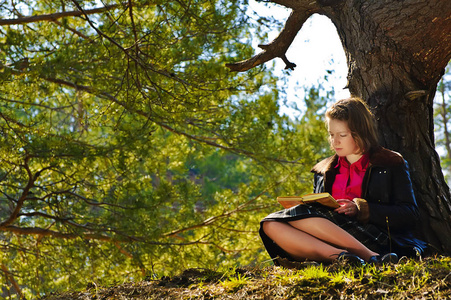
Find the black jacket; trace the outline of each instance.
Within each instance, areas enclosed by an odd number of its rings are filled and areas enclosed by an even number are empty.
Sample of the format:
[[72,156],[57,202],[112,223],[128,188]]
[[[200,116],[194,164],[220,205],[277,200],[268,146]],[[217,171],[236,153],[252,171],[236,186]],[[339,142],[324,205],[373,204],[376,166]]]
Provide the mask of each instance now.
[[[358,220],[363,223],[369,223],[373,224],[383,231],[389,234],[399,242],[415,245],[424,247],[424,243],[413,238],[412,230],[419,221],[419,214],[411,182],[407,163],[400,154],[381,147],[369,153],[369,164],[363,180],[361,198],[356,201],[359,208]],[[315,173],[314,180],[314,193],[327,192],[331,193],[333,184],[338,168],[335,168],[338,162],[338,156],[335,155],[320,162],[311,169]]]

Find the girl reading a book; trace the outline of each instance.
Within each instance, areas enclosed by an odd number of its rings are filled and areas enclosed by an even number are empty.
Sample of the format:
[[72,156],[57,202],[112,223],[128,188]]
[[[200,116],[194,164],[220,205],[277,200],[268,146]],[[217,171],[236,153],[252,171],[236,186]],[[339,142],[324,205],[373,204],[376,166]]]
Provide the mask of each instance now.
[[335,152],[333,156],[325,159],[313,167],[315,193],[329,192],[339,203],[341,207],[332,209],[317,203],[300,205],[270,214],[261,221],[260,234],[266,249],[277,265],[289,261],[306,261],[331,262],[345,259],[357,264],[372,263],[396,262],[399,256],[410,256],[421,255],[425,249],[425,243],[415,238],[412,231],[414,224],[419,222],[419,215],[412,187],[407,163],[400,154],[381,147],[378,142],[375,120],[367,105],[360,98],[353,97],[336,102],[326,113],[326,122],[329,134],[330,145]]

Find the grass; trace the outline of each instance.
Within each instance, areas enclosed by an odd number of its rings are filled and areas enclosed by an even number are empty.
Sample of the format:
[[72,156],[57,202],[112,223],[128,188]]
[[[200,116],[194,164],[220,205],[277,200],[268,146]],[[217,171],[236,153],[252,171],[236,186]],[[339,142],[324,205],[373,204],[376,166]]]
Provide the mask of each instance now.
[[314,266],[308,265],[294,269],[273,266],[264,268],[238,268],[226,270],[222,272],[202,269],[189,269],[174,277],[165,277],[158,280],[146,280],[113,287],[95,288],[89,288],[83,291],[51,295],[42,298],[47,300],[74,299],[194,299],[348,299],[451,299],[451,258],[447,257],[426,258],[421,261],[402,258],[398,264],[394,265],[352,267],[347,265],[335,264]]

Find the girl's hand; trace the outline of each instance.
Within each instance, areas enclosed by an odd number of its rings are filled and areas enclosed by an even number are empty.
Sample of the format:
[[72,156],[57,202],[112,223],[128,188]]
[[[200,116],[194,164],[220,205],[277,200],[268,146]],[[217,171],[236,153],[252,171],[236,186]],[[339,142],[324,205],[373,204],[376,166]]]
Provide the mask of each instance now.
[[353,201],[346,199],[337,199],[337,202],[341,205],[340,207],[335,209],[336,212],[347,215],[348,216],[353,216],[357,215],[358,211],[358,207],[357,206]]

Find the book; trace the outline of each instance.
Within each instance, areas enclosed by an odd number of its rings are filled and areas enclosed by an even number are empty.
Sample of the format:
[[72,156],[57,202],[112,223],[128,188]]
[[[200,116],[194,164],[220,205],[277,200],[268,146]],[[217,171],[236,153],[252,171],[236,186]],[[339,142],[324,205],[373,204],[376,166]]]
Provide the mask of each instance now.
[[313,202],[317,202],[321,204],[333,208],[337,208],[341,206],[330,194],[326,192],[327,193],[317,193],[309,194],[301,196],[281,196],[277,197],[277,201],[285,208],[290,208],[297,205],[301,204],[305,204]]

